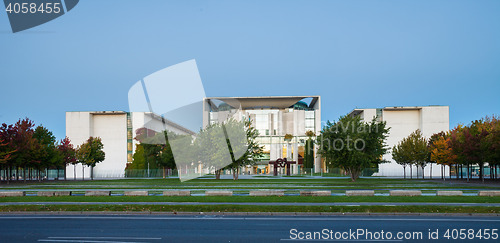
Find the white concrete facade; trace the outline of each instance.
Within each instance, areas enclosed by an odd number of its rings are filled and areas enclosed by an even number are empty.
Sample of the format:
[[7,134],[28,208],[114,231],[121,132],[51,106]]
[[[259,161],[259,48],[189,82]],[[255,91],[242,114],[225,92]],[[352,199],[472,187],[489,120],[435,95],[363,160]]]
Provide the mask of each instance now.
[[[132,161],[132,155],[138,142],[134,139],[137,135],[137,129],[145,127],[158,132],[162,131],[166,129],[179,134],[188,134],[190,131],[155,114],[150,112],[99,111],[88,111],[86,112],[66,112],[66,136],[70,139],[72,144],[76,147],[87,141],[88,137],[100,137],[104,145],[103,149],[105,153],[105,160],[97,164],[94,168],[94,178],[117,178],[124,177],[126,164]],[[77,179],[90,178],[90,168],[77,164],[75,168],[74,164],[66,167],[67,177],[70,179],[75,177],[75,171]]]
[[[387,146],[391,148],[413,132],[419,129],[422,133],[424,137],[428,138],[436,133],[449,130],[449,106],[418,106],[416,107],[388,107],[377,109],[355,109],[349,114],[354,115],[358,115],[366,122],[370,122],[375,116],[378,121],[385,121],[390,130],[386,142]],[[384,159],[391,162],[379,165],[379,172],[373,176],[403,176],[403,167],[395,162],[392,158],[391,151],[384,155]],[[432,176],[441,176],[441,166],[432,165]],[[428,177],[430,175],[431,165],[428,165],[425,169],[425,176]],[[414,166],[412,170],[414,177],[418,173]],[[422,172],[419,168],[418,172],[421,177]],[[409,168],[405,173],[409,176]],[[448,173],[448,167],[445,172]]]

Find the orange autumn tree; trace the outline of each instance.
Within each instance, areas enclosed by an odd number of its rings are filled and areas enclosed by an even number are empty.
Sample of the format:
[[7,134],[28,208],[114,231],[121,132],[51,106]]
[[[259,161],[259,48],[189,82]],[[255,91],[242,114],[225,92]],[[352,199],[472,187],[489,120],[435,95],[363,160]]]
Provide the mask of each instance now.
[[450,165],[455,163],[457,159],[457,155],[454,154],[452,149],[449,145],[449,135],[443,132],[432,134],[429,144],[431,161],[435,162],[441,165],[441,175],[442,179],[445,179],[444,169],[446,165],[450,166]]

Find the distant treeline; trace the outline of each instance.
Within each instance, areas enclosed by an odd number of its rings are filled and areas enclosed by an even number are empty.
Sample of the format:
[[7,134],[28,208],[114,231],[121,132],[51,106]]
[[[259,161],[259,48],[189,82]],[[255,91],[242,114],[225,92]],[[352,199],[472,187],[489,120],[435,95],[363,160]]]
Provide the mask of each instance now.
[[[58,142],[50,130],[41,125],[35,126],[35,123],[27,118],[20,120],[14,124],[9,125],[4,123],[0,126],[0,181],[5,181],[8,183],[13,180],[33,181],[34,180],[40,181],[47,178],[46,171],[50,169],[63,170],[64,178],[66,180],[66,174],[65,169],[68,164],[75,164],[81,163],[93,168],[97,163],[103,161],[105,156],[102,150],[103,146],[100,138],[95,138],[91,137],[84,143],[76,148],[72,144],[68,136]],[[58,174],[55,178],[60,178]]]

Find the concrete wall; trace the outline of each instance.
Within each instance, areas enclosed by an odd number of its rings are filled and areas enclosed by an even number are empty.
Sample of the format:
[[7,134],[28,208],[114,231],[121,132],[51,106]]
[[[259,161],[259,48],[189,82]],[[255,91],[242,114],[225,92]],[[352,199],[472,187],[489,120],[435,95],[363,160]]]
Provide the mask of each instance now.
[[[419,129],[425,137],[429,138],[432,134],[449,130],[449,106],[426,106],[424,107],[412,107],[384,108],[382,111],[382,120],[385,121],[390,129],[389,134],[386,140],[386,144],[391,148],[414,131]],[[391,162],[379,165],[379,173],[373,174],[379,176],[403,176],[403,167],[395,162],[392,158],[391,151],[383,156],[385,160],[387,160]],[[360,115],[366,123],[371,120],[376,114],[376,109],[364,109]],[[432,165],[432,176],[437,177],[441,175],[441,166]],[[431,164],[425,168],[425,174],[427,178],[430,174]],[[414,166],[412,170],[414,177],[417,173],[417,170]],[[410,171],[408,167],[405,174],[410,177]],[[420,168],[418,172],[421,177],[422,172]],[[448,167],[445,172],[448,173]]]
[[[127,112],[66,112],[66,136],[68,136],[75,147],[82,144],[91,136],[101,138],[104,146],[105,158],[103,162],[97,164],[94,170],[94,178],[115,178],[124,177],[124,172],[127,162]],[[186,134],[186,132],[176,127],[168,125],[164,125],[160,117],[148,112],[132,112],[131,115],[133,138],[135,138],[137,129],[144,127],[159,132],[163,131],[165,128],[179,134]],[[90,168],[78,164],[77,166],[69,165],[66,169],[68,179],[74,178],[76,168],[76,178],[81,179],[83,174],[85,178],[90,178]],[[139,141],[133,139],[133,153]]]
[[[127,158],[127,134],[126,113],[122,112],[96,113],[88,112],[66,112],[66,136],[68,136],[75,147],[87,141],[90,136],[101,138],[104,146],[103,150],[105,153],[105,160],[94,167],[94,177],[123,177]],[[74,178],[74,173],[76,168],[76,178],[81,179],[83,174],[85,178],[90,178],[90,168],[85,166],[82,171],[82,165],[78,164],[75,169],[74,165],[69,165],[66,169],[68,179]]]
[[[91,136],[93,136],[93,122],[92,115],[88,112],[66,112],[66,136],[70,138],[71,142],[75,148],[83,143]],[[77,164],[76,166],[72,165],[67,166],[66,171],[68,180],[75,178],[75,174],[74,172],[76,169],[76,175],[76,179],[81,179],[84,173],[88,179],[90,173],[90,169],[86,166],[82,172],[82,168],[81,164]]]
[[94,123],[93,130],[94,137],[101,137],[104,146],[103,150],[106,154],[103,162],[97,164],[94,170],[94,177],[123,177],[127,159],[127,115],[126,114],[112,115],[93,115],[93,121]]

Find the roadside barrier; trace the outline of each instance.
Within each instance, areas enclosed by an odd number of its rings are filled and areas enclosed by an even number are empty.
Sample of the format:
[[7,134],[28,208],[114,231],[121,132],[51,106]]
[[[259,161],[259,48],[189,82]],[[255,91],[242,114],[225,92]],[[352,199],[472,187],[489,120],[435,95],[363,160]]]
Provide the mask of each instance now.
[[375,193],[374,190],[347,190],[346,192],[346,196],[374,196]]
[[284,196],[284,191],[282,190],[252,190],[254,191],[250,191],[249,194],[251,196]]
[[190,196],[191,194],[190,190],[184,190],[180,191],[163,191],[163,196]]
[[318,191],[300,191],[300,196],[331,196],[331,191],[327,190],[322,190]]
[[391,190],[390,192],[390,196],[421,196],[421,194],[422,194],[420,190]]
[[25,192],[23,191],[2,191],[4,192],[0,192],[0,197],[10,197],[25,196]]
[[86,191],[85,194],[85,196],[109,196],[111,195],[111,191]]
[[124,196],[147,196],[149,195],[148,191],[125,191],[124,194]]
[[479,191],[478,196],[500,196],[500,191]]
[[205,196],[231,196],[233,195],[233,191],[223,190],[219,190],[221,191],[205,191]]
[[437,191],[436,194],[436,196],[462,196],[463,194],[463,192],[461,191]]

